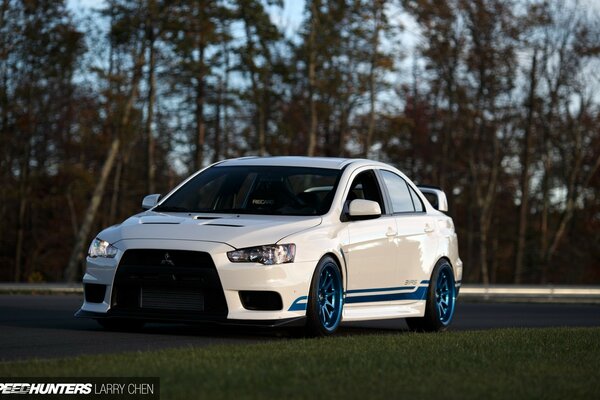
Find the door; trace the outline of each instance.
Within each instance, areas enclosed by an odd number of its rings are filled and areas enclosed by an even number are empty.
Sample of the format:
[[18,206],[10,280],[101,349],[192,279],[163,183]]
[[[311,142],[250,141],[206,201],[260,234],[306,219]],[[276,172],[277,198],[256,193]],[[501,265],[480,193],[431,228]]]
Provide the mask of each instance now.
[[379,218],[346,222],[348,226],[348,243],[344,250],[348,260],[348,273],[347,294],[345,303],[350,306],[375,301],[387,301],[387,299],[375,298],[374,294],[398,285],[397,252],[397,243],[396,239],[397,231],[395,217],[386,211],[383,195],[374,170],[366,170],[358,174],[353,180],[345,201],[345,210],[353,199],[364,199],[378,202],[383,213]]
[[[422,202],[419,197],[403,178],[391,171],[380,170],[390,202],[393,214],[396,220],[398,235],[398,255],[399,259],[398,270],[400,285],[418,287],[421,293],[425,291],[419,286],[426,285],[423,281],[428,281],[432,261],[431,257],[435,256],[437,243],[434,234],[435,228],[433,218],[427,215]],[[418,295],[406,297],[406,300],[420,300]]]

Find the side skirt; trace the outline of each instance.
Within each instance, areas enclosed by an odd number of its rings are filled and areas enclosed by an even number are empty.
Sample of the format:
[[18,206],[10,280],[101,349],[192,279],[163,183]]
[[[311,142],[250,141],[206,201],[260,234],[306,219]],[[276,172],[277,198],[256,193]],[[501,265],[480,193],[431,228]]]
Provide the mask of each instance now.
[[424,315],[426,302],[424,299],[419,301],[411,301],[406,304],[392,304],[370,303],[350,306],[346,304],[344,307],[343,317],[343,321],[361,321],[368,320],[389,319],[413,317],[420,317]]

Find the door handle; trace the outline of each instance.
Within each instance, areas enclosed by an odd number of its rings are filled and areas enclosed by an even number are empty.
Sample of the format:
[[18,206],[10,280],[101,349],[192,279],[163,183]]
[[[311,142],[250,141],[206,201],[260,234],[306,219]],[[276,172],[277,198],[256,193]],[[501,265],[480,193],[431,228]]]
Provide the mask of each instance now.
[[429,233],[433,232],[434,230],[433,226],[431,224],[427,223],[424,228],[424,232]]
[[388,227],[387,231],[386,232],[386,236],[388,237],[392,237],[397,235],[397,230],[395,230],[391,227]]

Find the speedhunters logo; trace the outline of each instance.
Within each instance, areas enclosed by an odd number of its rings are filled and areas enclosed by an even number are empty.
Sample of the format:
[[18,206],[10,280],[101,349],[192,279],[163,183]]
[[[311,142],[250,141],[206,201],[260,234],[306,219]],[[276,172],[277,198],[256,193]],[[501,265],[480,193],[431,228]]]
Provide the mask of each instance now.
[[128,378],[117,377],[113,378],[0,378],[0,396],[14,395],[18,397],[22,395],[58,398],[64,397],[79,398],[116,398],[159,399],[160,393],[159,378]]
[[4,395],[13,394],[29,394],[27,395],[41,394],[48,395],[46,394],[75,395],[86,395],[92,393],[93,385],[92,383],[0,383],[0,394]]

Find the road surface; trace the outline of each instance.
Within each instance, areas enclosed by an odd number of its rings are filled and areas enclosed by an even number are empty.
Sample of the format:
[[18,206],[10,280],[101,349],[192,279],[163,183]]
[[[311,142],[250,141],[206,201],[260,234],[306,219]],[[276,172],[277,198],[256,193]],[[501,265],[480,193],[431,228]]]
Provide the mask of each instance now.
[[[191,346],[207,346],[217,344],[239,344],[288,339],[287,332],[251,329],[151,324],[139,332],[111,332],[102,330],[94,320],[74,319],[73,314],[81,305],[81,295],[0,295],[0,360],[19,360],[35,358],[47,358],[64,357],[88,354],[111,353]],[[451,330],[476,330],[511,327],[600,326],[600,305],[567,304],[511,303],[459,303]],[[344,324],[339,335],[355,335],[391,331],[407,331],[403,319]]]

